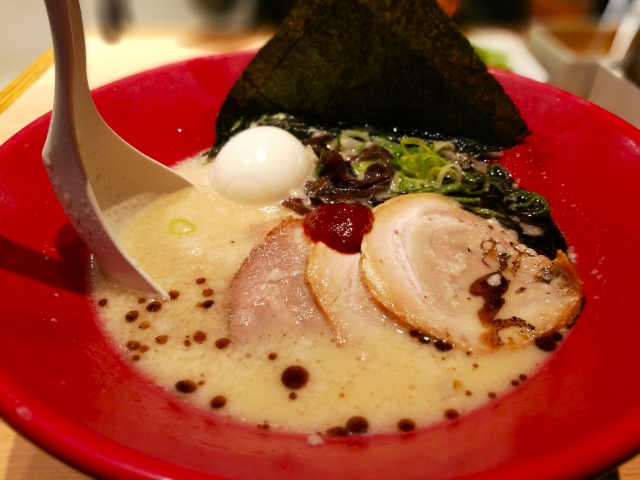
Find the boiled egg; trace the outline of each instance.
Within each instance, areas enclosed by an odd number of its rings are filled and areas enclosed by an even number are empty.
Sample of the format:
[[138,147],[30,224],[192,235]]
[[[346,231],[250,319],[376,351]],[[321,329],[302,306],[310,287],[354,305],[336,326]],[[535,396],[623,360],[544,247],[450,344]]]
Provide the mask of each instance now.
[[266,204],[281,200],[289,195],[291,191],[302,187],[307,176],[313,167],[310,155],[298,139],[288,132],[279,128],[270,126],[260,126],[245,130],[231,138],[215,158],[210,177],[210,186],[220,196],[239,203],[254,204]]

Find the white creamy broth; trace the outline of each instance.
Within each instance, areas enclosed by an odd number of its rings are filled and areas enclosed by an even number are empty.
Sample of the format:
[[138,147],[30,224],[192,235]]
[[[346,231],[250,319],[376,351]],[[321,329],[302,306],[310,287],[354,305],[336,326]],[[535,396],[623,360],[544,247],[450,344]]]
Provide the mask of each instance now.
[[[468,353],[458,349],[442,352],[430,344],[423,344],[395,325],[387,323],[355,342],[340,343],[331,335],[267,338],[258,343],[227,343],[227,291],[234,276],[251,250],[279,220],[296,215],[277,204],[263,206],[241,205],[217,197],[206,185],[211,166],[199,156],[179,164],[176,169],[199,186],[157,200],[140,212],[122,228],[119,241],[149,275],[177,298],[159,301],[160,310],[147,311],[151,300],[116,285],[103,275],[97,265],[93,268],[94,298],[99,321],[118,351],[153,381],[187,401],[218,415],[228,416],[253,425],[309,434],[326,432],[333,427],[344,427],[350,418],[357,416],[367,419],[369,433],[393,432],[412,423],[419,428],[463,414],[488,402],[526,380],[549,355],[532,345],[518,349],[503,349],[488,353]],[[293,365],[304,367],[310,376],[306,385],[298,389],[287,388],[280,379],[283,371]]]

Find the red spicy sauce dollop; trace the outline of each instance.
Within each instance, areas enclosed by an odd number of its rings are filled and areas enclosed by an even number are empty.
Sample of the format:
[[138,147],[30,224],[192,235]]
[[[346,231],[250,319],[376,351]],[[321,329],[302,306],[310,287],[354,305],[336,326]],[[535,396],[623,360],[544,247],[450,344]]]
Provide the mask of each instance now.
[[356,253],[360,251],[363,238],[372,229],[374,217],[370,209],[362,204],[344,203],[334,203],[320,206],[306,216],[304,222],[304,230],[307,236],[314,242],[322,242],[331,248],[342,253]]

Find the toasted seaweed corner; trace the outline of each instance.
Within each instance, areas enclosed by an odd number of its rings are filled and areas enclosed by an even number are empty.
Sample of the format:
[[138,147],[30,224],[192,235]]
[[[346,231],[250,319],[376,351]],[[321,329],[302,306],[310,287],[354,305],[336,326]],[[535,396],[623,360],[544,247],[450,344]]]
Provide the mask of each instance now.
[[272,39],[260,50],[231,90],[219,113],[216,128],[218,147],[233,134],[263,114],[288,113],[309,122],[373,126],[386,131],[425,131],[466,138],[488,145],[505,148],[515,145],[529,131],[518,110],[468,42],[435,0],[300,0]]

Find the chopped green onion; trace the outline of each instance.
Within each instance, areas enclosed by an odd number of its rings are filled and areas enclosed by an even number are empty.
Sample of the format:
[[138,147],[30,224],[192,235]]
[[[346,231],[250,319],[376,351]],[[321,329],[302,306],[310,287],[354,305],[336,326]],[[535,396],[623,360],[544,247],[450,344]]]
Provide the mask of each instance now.
[[361,140],[362,142],[366,143],[371,141],[369,133],[367,131],[355,130],[345,130],[339,135],[341,136],[345,136]]
[[462,179],[462,169],[459,165],[452,163],[449,164],[440,169],[435,184],[440,187],[443,183],[447,174],[453,175],[454,182],[459,183]]
[[504,218],[505,216],[494,210],[488,208],[474,207],[467,206],[466,209],[486,218]]
[[185,219],[179,218],[175,218],[170,221],[168,230],[170,234],[177,235],[186,236],[194,232],[196,227],[193,223]]
[[425,153],[435,153],[432,149],[428,147],[424,141],[418,138],[412,137],[408,137],[401,140],[400,145],[402,151],[405,155],[409,155],[411,153],[407,147],[407,145],[414,145],[422,148]]
[[363,176],[370,165],[377,163],[378,162],[372,161],[360,161],[358,162],[353,162],[350,164],[355,173],[360,176],[362,175]]
[[507,206],[508,210],[531,217],[540,217],[548,214],[550,210],[548,202],[542,195],[526,190],[517,190],[506,195],[503,201]]

